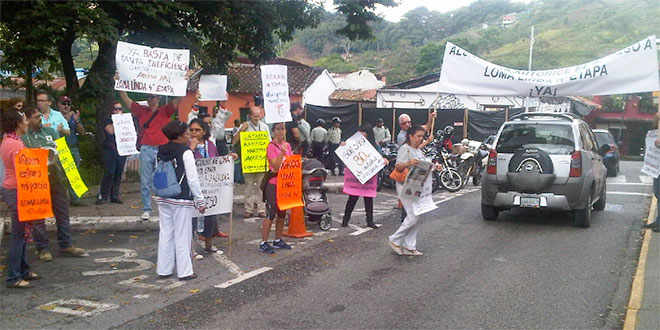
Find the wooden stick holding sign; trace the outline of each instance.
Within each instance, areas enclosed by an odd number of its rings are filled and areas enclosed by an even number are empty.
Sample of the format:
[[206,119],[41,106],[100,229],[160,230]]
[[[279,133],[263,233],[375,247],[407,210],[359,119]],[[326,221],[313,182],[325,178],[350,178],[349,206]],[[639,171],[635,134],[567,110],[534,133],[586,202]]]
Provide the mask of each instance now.
[[277,205],[280,210],[285,210],[304,205],[302,199],[302,162],[301,155],[293,155],[285,158],[278,172],[277,179]]
[[84,193],[88,191],[87,187],[80,176],[79,172],[77,168],[73,157],[68,146],[64,137],[63,137],[56,140],[55,141],[60,162],[65,172],[67,178],[70,184],[72,189],[77,196],[77,197],[81,197]]
[[50,186],[48,175],[48,156],[49,150],[45,149],[26,149],[21,150],[15,157],[15,173],[17,181],[17,201],[18,217],[20,222],[45,219],[53,216]]

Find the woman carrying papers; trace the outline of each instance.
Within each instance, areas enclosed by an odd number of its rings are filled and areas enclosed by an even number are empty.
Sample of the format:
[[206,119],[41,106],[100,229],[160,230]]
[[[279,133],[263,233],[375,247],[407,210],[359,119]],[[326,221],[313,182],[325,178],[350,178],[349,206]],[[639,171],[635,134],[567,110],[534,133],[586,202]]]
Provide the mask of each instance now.
[[[377,194],[378,179],[376,174],[363,184],[359,181],[347,167],[344,173],[344,181],[343,192],[347,194],[349,197],[346,204],[342,223],[342,227],[348,226],[353,210],[360,196],[363,197],[365,206],[367,226],[375,229],[379,228],[373,223],[373,199]],[[358,132],[362,134],[372,146],[377,147],[374,137],[373,131],[370,126],[370,125],[366,124],[358,127]],[[383,158],[385,165],[387,165],[387,159]]]
[[105,122],[104,126],[105,134],[105,138],[102,145],[102,153],[104,165],[104,174],[101,183],[99,192],[96,203],[98,205],[107,203],[108,199],[113,203],[123,204],[119,196],[120,184],[126,161],[127,156],[120,156],[117,149],[114,126],[111,114],[120,114],[124,111],[120,102],[115,102],[112,107],[110,116]]
[[[416,249],[416,238],[419,227],[418,218],[413,209],[413,202],[420,196],[413,196],[409,197],[404,194],[404,184],[397,182],[396,187],[397,193],[407,214],[403,222],[396,232],[389,237],[389,243],[392,249],[399,255],[404,255],[421,256],[423,253]],[[421,148],[425,133],[425,129],[420,126],[414,126],[407,131],[406,142],[399,148],[396,162],[395,169],[402,172],[410,171],[425,158]]]

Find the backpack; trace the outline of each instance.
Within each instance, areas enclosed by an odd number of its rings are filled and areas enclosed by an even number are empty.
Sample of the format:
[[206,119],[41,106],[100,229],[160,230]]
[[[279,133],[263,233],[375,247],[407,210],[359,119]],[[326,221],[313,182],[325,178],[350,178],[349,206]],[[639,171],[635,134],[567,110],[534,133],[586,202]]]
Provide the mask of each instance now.
[[176,167],[176,159],[166,161],[158,160],[156,166],[153,177],[154,195],[165,198],[170,198],[178,196],[181,192],[181,184],[185,176],[185,172],[177,182],[175,169]]

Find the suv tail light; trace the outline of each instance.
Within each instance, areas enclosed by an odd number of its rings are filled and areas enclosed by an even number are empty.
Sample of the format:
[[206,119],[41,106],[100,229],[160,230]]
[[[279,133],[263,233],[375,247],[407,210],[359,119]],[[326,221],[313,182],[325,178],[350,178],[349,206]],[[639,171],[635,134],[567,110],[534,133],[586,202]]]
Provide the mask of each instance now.
[[574,151],[571,155],[570,170],[569,177],[579,177],[581,176],[582,168],[582,161],[581,152],[579,151]]
[[497,152],[493,149],[491,149],[489,153],[489,157],[487,165],[487,174],[496,174],[497,172]]

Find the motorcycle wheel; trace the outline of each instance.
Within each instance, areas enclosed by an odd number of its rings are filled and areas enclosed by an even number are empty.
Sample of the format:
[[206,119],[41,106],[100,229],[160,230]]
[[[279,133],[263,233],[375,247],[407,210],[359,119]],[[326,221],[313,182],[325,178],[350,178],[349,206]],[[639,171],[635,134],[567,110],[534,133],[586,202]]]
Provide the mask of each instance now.
[[455,192],[460,190],[463,186],[463,178],[459,172],[452,168],[448,168],[440,171],[440,181],[443,187],[447,190],[451,192]]

